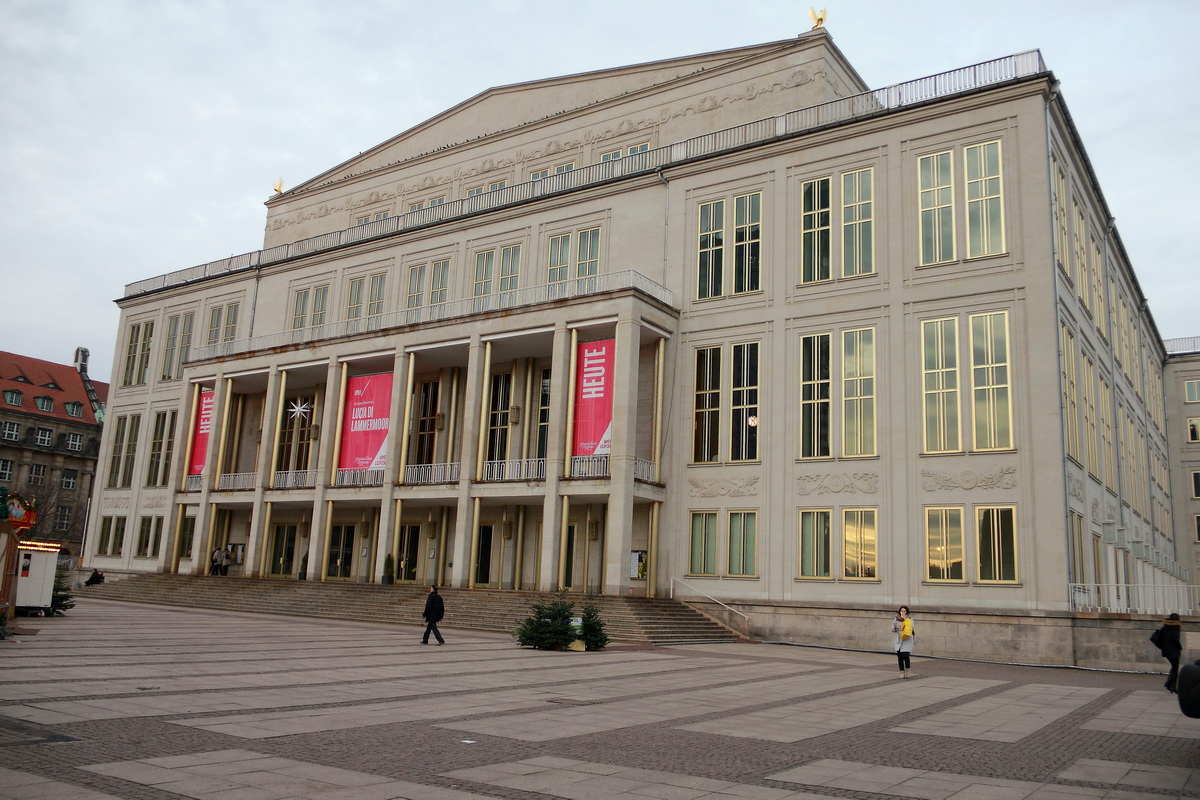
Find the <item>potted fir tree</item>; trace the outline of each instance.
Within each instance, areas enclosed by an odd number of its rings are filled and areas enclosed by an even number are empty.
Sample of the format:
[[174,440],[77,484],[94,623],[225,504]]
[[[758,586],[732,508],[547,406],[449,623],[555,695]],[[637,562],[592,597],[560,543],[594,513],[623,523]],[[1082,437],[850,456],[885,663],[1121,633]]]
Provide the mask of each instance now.
[[395,576],[394,561],[393,555],[389,552],[385,557],[383,567],[382,585],[393,585]]

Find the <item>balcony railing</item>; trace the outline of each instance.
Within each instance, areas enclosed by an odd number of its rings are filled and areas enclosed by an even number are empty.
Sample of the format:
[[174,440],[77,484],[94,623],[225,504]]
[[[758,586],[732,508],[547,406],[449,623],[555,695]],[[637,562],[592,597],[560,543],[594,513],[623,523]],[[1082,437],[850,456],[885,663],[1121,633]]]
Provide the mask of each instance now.
[[541,481],[545,480],[545,459],[519,459],[511,460],[485,461],[484,466],[484,475],[483,480],[488,481],[522,480]]
[[346,470],[338,469],[336,476],[336,486],[382,486],[385,479],[385,470],[381,469],[363,470]]
[[191,346],[188,362],[359,334],[363,332],[422,324],[434,321],[535,305],[548,302],[627,289],[635,289],[668,305],[674,305],[673,293],[633,269],[578,279],[573,279],[542,286],[431,305],[367,317],[219,343]]
[[570,477],[577,478],[596,478],[609,477],[609,455],[595,455],[593,456],[575,456],[571,457]]
[[184,483],[184,492],[198,492],[202,490],[203,486],[203,475],[199,474],[186,476]]
[[623,177],[650,174],[665,167],[757,143],[796,136],[829,125],[861,119],[903,107],[936,100],[1046,72],[1039,50],[1032,50],[825,103],[628,156],[442,204],[259,251],[231,257],[128,284],[124,294],[125,298],[227,273],[249,269],[393,235],[451,220],[605,183]]
[[1170,339],[1164,341],[1164,346],[1168,354],[1179,354],[1200,352],[1200,337],[1185,337]]
[[414,464],[406,466],[405,471],[404,482],[411,485],[422,484],[456,483],[459,479],[459,462],[430,464]]
[[227,473],[219,475],[217,481],[217,490],[247,490],[255,488],[257,473],[249,472],[251,473]]
[[656,480],[656,466],[654,462],[639,458],[634,461],[634,476],[636,480],[648,482],[652,482]]
[[272,488],[279,489],[304,488],[311,488],[316,486],[317,470],[297,470],[293,471],[275,471]]
[[1072,608],[1076,611],[1107,613],[1133,613],[1163,615],[1175,612],[1185,615],[1196,615],[1200,609],[1200,586],[1192,585],[1108,584],[1069,584]]

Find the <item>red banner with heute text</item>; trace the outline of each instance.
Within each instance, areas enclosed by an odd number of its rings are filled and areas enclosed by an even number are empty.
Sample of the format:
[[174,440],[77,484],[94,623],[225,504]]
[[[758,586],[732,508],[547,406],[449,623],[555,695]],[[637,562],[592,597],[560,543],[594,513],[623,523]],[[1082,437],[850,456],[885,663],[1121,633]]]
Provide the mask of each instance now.
[[198,407],[192,439],[192,445],[190,462],[188,468],[188,475],[198,475],[202,473],[205,466],[207,448],[212,425],[212,417],[215,394],[213,389],[201,389],[199,396]]
[[610,453],[611,447],[613,408],[613,392],[612,383],[614,366],[615,339],[609,339],[577,344],[575,406],[575,413],[572,454],[578,456],[602,455]]

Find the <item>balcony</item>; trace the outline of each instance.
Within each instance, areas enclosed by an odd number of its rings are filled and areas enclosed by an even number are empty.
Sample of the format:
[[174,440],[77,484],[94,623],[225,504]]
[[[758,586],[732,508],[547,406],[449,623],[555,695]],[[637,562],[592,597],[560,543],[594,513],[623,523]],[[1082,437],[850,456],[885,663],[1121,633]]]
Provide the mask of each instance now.
[[414,464],[405,466],[404,483],[411,485],[442,484],[457,483],[459,479],[459,462],[431,464]]
[[634,479],[645,482],[654,482],[656,479],[656,466],[655,462],[637,458],[634,463]]
[[593,456],[575,456],[571,457],[570,472],[570,478],[607,478],[609,474],[609,455],[595,455]]
[[198,492],[202,490],[203,482],[203,475],[199,474],[186,476],[184,483],[184,492]]
[[424,306],[318,326],[205,345],[192,345],[188,358],[191,362],[293,345],[305,344],[399,327],[419,325],[435,321],[459,318],[502,310],[509,310],[562,300],[629,289],[634,289],[667,305],[674,305],[673,293],[633,269],[584,278],[573,279],[525,289]]
[[545,459],[518,459],[516,460],[508,460],[486,461],[484,464],[483,481],[516,481],[520,480],[535,481],[545,481]]
[[219,475],[217,481],[217,490],[251,490],[255,488],[257,473],[227,473]]
[[272,488],[277,489],[308,488],[316,487],[317,470],[296,470],[294,471],[275,471]]
[[336,472],[335,485],[339,487],[355,486],[359,487],[366,486],[383,486],[385,479],[385,469],[358,470],[340,469]]

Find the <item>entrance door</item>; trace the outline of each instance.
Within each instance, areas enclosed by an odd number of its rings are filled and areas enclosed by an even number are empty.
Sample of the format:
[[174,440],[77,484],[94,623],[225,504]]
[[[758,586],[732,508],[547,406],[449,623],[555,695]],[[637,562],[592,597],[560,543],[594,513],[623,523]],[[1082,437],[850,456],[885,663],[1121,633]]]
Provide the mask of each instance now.
[[408,525],[400,527],[399,538],[399,550],[400,558],[396,576],[396,580],[404,582],[415,582],[417,577],[421,527],[417,525]]
[[353,562],[355,526],[351,525],[342,526],[336,525],[331,528],[329,544],[327,578],[336,579],[350,579]]
[[475,585],[486,584],[490,582],[490,571],[493,525],[480,525],[479,530],[478,558],[476,568]]
[[297,525],[275,525],[272,534],[270,552],[269,575],[275,576],[290,577],[294,571],[293,565],[297,532]]

